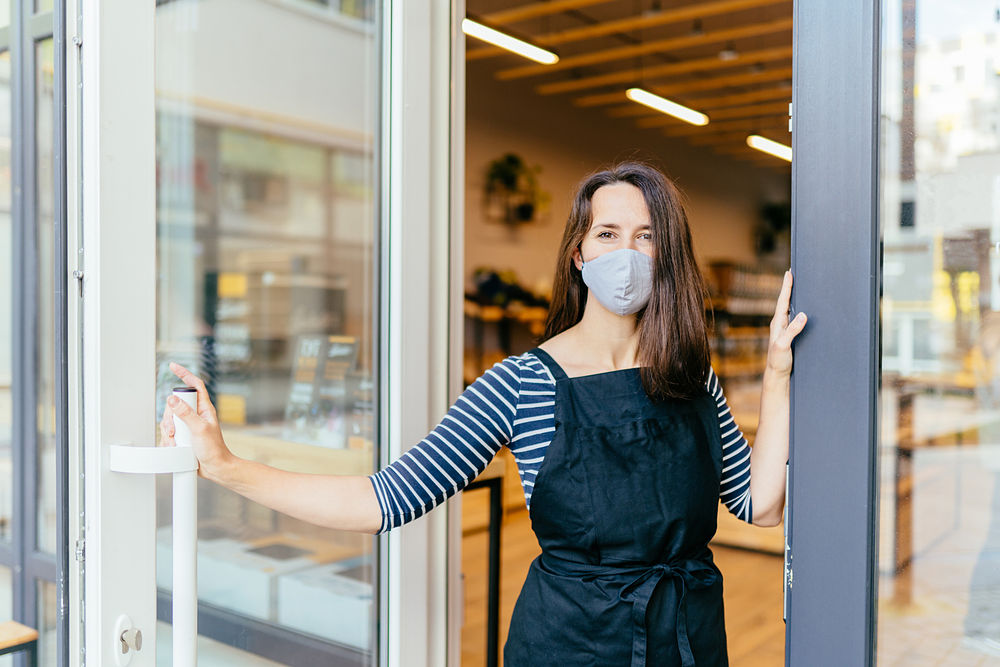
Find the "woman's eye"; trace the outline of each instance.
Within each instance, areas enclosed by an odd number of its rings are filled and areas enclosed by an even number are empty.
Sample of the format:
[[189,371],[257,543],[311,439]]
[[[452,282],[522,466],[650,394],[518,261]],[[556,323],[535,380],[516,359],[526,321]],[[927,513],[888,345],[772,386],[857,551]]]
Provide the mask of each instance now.
[[599,238],[611,238],[612,236],[611,232],[605,231],[601,232],[596,236]]

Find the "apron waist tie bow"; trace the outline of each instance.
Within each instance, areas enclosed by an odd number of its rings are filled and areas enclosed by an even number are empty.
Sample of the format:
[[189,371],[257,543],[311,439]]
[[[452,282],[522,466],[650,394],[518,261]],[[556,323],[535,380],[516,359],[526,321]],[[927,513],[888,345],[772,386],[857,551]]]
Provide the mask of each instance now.
[[678,649],[683,667],[695,667],[695,662],[687,632],[685,595],[687,591],[710,588],[721,577],[712,563],[703,560],[691,559],[649,565],[625,566],[586,563],[568,560],[543,551],[540,561],[541,568],[566,576],[596,576],[639,575],[619,590],[619,601],[632,603],[633,641],[630,667],[646,667],[647,638],[646,615],[648,604],[658,586],[664,577],[671,577],[678,593],[676,619],[676,634]]
[[678,593],[676,620],[677,645],[683,667],[695,667],[695,661],[688,636],[686,618],[686,591],[710,588],[719,578],[717,571],[707,562],[696,560],[686,560],[671,564],[655,564],[644,570],[637,578],[620,590],[619,595],[620,600],[632,603],[633,641],[631,667],[644,667],[646,663],[647,633],[646,626],[646,613],[648,604],[659,583],[667,576],[672,578]]

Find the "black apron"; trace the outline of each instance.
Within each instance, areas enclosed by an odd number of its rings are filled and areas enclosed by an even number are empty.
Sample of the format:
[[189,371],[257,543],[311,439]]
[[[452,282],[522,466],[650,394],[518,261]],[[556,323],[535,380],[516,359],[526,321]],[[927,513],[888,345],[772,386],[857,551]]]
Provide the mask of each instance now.
[[505,667],[584,666],[716,667],[728,665],[723,610],[722,579],[707,544],[716,531],[722,463],[721,441],[716,402],[707,390],[693,399],[653,403],[644,392],[638,368],[569,378],[543,349],[531,350],[550,369],[556,381],[554,437],[545,454],[531,495],[530,518],[543,553],[533,561],[514,609],[504,653]]

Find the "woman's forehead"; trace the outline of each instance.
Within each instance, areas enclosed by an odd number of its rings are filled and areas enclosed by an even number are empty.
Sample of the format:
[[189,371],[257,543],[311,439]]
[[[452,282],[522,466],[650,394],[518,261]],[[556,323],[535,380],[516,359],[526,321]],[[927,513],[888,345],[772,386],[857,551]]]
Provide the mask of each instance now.
[[648,210],[641,190],[632,184],[620,182],[599,187],[593,194],[591,206],[593,218],[592,226],[607,223],[638,225],[649,225],[650,221]]

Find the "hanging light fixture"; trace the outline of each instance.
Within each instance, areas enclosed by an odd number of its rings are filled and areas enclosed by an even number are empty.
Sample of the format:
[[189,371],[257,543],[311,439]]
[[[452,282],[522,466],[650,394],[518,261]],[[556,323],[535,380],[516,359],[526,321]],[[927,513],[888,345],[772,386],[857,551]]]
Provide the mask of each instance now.
[[701,126],[708,124],[709,119],[707,115],[637,87],[626,90],[626,96],[631,100],[694,125]]
[[792,161],[792,149],[791,147],[758,135],[749,135],[746,140],[747,144],[754,149],[767,153],[771,155],[790,162]]
[[539,63],[548,65],[558,62],[559,58],[555,53],[531,44],[506,33],[496,30],[469,18],[464,18],[462,24],[463,33],[502,48]]

